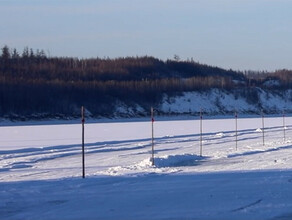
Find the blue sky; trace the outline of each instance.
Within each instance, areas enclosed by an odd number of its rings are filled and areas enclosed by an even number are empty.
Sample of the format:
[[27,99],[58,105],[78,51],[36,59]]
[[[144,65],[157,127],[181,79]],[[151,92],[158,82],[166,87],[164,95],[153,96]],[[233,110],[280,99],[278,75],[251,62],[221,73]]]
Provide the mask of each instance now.
[[291,58],[292,50],[292,0],[143,0],[23,0],[0,0],[0,47],[7,45],[20,51],[26,46],[36,49],[43,49],[53,56],[100,57],[140,56],[147,55],[156,57],[165,60],[177,54],[184,60],[192,58],[201,63],[239,70],[272,70],[284,68],[292,69],[292,62]]

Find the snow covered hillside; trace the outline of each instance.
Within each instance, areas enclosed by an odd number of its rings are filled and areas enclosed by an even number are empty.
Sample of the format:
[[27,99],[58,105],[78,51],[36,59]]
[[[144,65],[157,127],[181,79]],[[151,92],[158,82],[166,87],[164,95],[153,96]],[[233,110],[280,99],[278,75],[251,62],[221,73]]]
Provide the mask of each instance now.
[[[241,114],[248,114],[259,115],[262,109],[265,113],[272,114],[278,114],[284,111],[290,113],[292,112],[292,90],[280,91],[265,90],[258,88],[254,88],[248,92],[241,90],[236,90],[230,91],[218,89],[214,89],[198,92],[184,92],[178,95],[170,96],[165,94],[158,106],[154,106],[159,114],[164,115],[181,115],[198,114],[202,108],[204,114],[213,115],[233,115],[235,110]],[[116,103],[115,117],[135,117],[149,114],[149,109],[142,108],[140,105],[129,106],[121,101]]]
[[292,117],[285,118],[285,126],[283,126],[283,118],[274,118],[265,118],[264,141],[263,145],[262,118],[238,118],[238,142],[236,150],[235,137],[235,119],[209,119],[203,121],[203,156],[199,157],[200,147],[200,121],[195,118],[193,120],[161,121],[157,119],[154,124],[155,148],[155,166],[151,166],[151,122],[129,122],[89,123],[85,125],[86,157],[86,179],[81,179],[81,124],[18,125],[13,123],[0,127],[0,219],[142,219],[275,219],[292,219],[292,144]]
[[247,97],[234,93],[229,92],[222,90],[217,89],[213,89],[206,92],[184,92],[181,96],[171,97],[165,96],[160,107],[160,111],[164,113],[175,113],[177,114],[182,113],[186,114],[187,113],[199,112],[201,107],[205,113],[216,115],[227,114],[234,113],[235,110],[241,113],[259,113],[263,108],[265,112],[274,113],[280,113],[284,110],[290,112],[292,111],[291,107],[292,105],[292,90],[289,90],[282,93],[277,93],[266,90],[258,89],[253,100]]

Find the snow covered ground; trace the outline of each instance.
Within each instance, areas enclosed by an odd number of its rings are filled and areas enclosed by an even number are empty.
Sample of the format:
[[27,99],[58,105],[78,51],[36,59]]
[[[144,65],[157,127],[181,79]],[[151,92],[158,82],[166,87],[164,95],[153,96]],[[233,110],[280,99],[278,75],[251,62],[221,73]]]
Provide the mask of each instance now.
[[262,126],[262,118],[243,118],[238,120],[238,144],[236,150],[235,137],[235,119],[211,119],[203,121],[203,156],[199,157],[200,149],[199,120],[158,120],[154,122],[155,140],[155,166],[151,166],[151,122],[133,122],[91,123],[85,125],[86,157],[86,179],[81,179],[81,124],[18,125],[14,123],[0,128],[0,219],[151,219],[263,219],[292,219],[292,128],[292,117],[286,117],[285,141],[282,118],[265,118],[265,145],[263,145]]

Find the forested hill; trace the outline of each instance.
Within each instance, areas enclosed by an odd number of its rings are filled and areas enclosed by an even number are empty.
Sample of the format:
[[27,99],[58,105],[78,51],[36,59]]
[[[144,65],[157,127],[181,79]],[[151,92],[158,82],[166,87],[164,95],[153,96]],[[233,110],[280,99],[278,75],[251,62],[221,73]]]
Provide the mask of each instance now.
[[112,59],[108,58],[95,58],[81,59],[70,57],[48,57],[44,51],[25,48],[21,53],[4,45],[1,51],[0,62],[0,117],[57,117],[77,117],[80,113],[80,107],[84,105],[92,117],[112,117],[117,114],[116,109],[121,106],[127,106],[134,110],[136,116],[148,114],[145,110],[152,106],[159,106],[166,95],[170,97],[193,91],[200,92],[205,92],[211,89],[217,89],[231,92],[236,91],[242,91],[242,95],[253,99],[255,88],[283,91],[292,87],[292,71],[284,70],[269,73],[248,71],[240,72],[201,64],[192,60],[184,61],[177,59],[163,61],[153,57],[128,57]]

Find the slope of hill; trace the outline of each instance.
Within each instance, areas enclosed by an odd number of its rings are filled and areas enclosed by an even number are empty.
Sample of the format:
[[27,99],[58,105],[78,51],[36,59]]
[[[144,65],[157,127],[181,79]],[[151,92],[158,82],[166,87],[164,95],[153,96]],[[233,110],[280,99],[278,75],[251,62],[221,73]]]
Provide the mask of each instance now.
[[216,89],[210,89],[209,91],[201,92],[186,92],[179,96],[171,97],[165,96],[161,105],[160,110],[165,113],[196,113],[200,112],[200,108],[205,113],[213,115],[232,114],[236,111],[243,114],[259,114],[262,109],[265,113],[274,114],[282,113],[283,111],[288,112],[292,112],[291,104],[292,104],[291,96],[292,94],[292,90],[288,90],[281,92],[275,92],[258,88],[254,88],[253,97],[245,96],[243,91],[235,90],[237,91],[227,91]]

